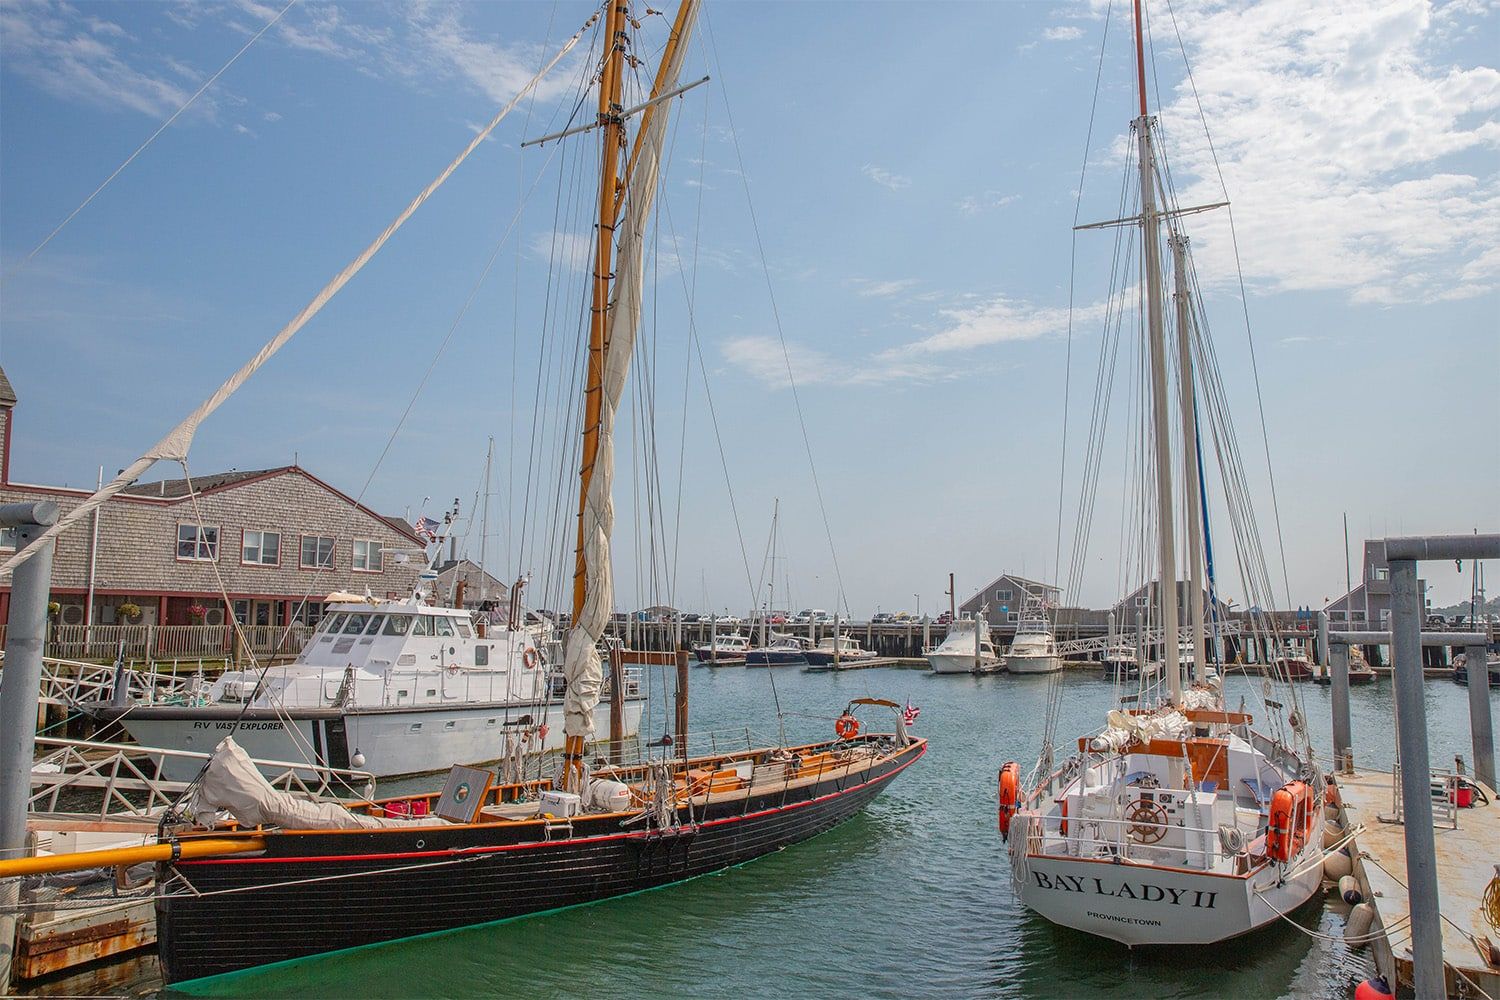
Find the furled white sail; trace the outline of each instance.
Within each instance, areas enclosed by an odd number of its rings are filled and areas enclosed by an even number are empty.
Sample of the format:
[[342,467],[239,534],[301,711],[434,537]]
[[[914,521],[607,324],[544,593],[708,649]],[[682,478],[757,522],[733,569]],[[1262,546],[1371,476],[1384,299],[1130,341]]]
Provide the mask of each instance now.
[[[612,502],[614,420],[628,374],[641,313],[644,276],[644,239],[657,186],[661,154],[671,102],[664,103],[647,119],[639,139],[639,153],[626,192],[617,253],[615,296],[610,308],[603,371],[598,453],[583,510],[583,547],[587,596],[581,613],[567,636],[564,667],[568,688],[564,704],[566,736],[588,739],[594,735],[593,714],[599,702],[603,677],[602,664],[596,645],[609,620],[612,604],[610,545],[614,517]],[[684,0],[681,33],[662,81],[662,93],[676,85],[696,18],[698,0]]]

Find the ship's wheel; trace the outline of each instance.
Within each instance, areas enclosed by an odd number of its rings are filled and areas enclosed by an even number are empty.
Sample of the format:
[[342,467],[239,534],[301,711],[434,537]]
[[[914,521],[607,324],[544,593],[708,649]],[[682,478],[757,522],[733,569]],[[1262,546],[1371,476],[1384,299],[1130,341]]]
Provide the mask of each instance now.
[[1142,845],[1149,845],[1160,841],[1165,835],[1168,818],[1165,811],[1156,803],[1143,799],[1138,799],[1129,807],[1125,817],[1127,825],[1126,832],[1131,839]]

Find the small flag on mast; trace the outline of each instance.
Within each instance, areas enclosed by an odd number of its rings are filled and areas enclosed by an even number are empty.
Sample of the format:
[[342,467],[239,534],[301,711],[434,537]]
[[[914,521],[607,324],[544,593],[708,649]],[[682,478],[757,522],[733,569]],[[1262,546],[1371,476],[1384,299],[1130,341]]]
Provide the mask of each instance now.
[[906,726],[912,725],[920,714],[920,708],[911,705],[908,701],[903,711],[903,721]]
[[414,533],[429,543],[436,539],[438,530],[441,526],[441,523],[433,519],[423,516],[413,525]]

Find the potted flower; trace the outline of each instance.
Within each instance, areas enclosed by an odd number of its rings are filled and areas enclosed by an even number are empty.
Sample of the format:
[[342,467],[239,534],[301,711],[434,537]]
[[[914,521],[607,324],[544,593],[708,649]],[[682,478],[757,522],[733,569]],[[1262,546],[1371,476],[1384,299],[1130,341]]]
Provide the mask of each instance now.
[[142,614],[142,610],[139,605],[130,602],[126,602],[116,606],[116,613],[118,617],[131,624],[135,624],[140,621]]
[[49,601],[47,607],[47,615],[48,619],[56,619],[60,613],[61,609],[60,603],[56,601]]
[[188,608],[188,615],[193,624],[203,624],[208,610],[203,605],[195,603]]

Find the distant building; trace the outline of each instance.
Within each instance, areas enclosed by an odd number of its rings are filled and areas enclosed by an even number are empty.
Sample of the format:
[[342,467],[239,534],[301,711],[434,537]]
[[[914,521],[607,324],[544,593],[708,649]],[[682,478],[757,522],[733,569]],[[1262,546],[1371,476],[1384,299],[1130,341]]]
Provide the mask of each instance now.
[[454,598],[459,580],[464,582],[463,606],[470,609],[478,609],[485,603],[502,608],[509,600],[509,589],[507,585],[467,558],[446,560],[435,567],[434,591],[440,601],[446,602]]
[[[255,471],[233,471],[176,479],[132,485],[57,539],[50,598],[60,606],[56,622],[64,625],[140,623],[221,625],[229,613],[246,625],[272,625],[319,620],[325,595],[337,590],[393,598],[409,595],[424,564],[422,540],[403,521],[378,514],[296,465]],[[18,483],[11,481],[9,458],[16,395],[0,370],[0,503],[52,500],[65,512],[81,504],[93,490]],[[0,623],[9,619],[10,577],[0,575]],[[15,549],[15,531],[0,531],[0,557]],[[133,620],[119,611],[122,606],[139,609]]]
[[1050,610],[1060,605],[1061,588],[1010,574],[1002,574],[959,606],[960,617],[972,617],[987,608],[987,616],[990,624],[1017,623],[1023,604],[1028,599],[1039,602]]
[[[1148,623],[1150,627],[1156,627],[1161,623],[1151,620],[1160,613],[1152,610],[1160,607],[1160,587],[1156,580],[1142,585],[1111,607],[1110,611],[1115,617],[1115,625],[1118,630],[1134,629],[1135,617],[1138,611],[1144,623]],[[1184,626],[1190,623],[1187,612],[1191,590],[1191,581],[1178,580],[1177,585],[1177,598],[1179,610],[1179,622]],[[1230,605],[1221,599],[1217,603],[1217,618],[1226,621],[1230,613]],[[1207,589],[1202,594],[1206,620],[1210,620],[1215,616]]]
[[[1368,540],[1364,542],[1361,581],[1352,591],[1329,603],[1326,607],[1331,627],[1337,630],[1386,630],[1390,629],[1391,595],[1389,569],[1383,540]],[[1427,606],[1425,579],[1418,579],[1418,591],[1424,611]]]

